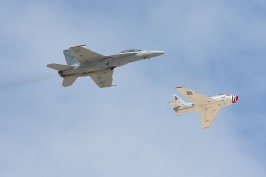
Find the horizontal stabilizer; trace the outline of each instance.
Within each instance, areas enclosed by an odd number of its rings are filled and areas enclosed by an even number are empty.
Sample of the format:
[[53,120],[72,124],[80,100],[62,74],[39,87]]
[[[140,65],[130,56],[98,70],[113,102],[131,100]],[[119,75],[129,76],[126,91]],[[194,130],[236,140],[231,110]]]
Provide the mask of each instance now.
[[55,63],[51,64],[48,64],[47,67],[48,67],[55,70],[62,71],[64,70],[73,68],[73,66],[58,64],[53,64]]
[[78,77],[64,77],[63,83],[62,86],[66,87],[70,86],[74,83],[77,78]]
[[173,108],[179,108],[181,106],[177,104],[173,101],[168,102],[168,104]]

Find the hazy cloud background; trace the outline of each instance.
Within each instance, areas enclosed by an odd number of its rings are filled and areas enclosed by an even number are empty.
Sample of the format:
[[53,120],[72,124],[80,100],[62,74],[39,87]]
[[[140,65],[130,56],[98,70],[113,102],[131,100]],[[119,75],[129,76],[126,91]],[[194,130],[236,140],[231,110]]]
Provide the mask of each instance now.
[[[266,23],[266,4],[263,0],[249,1],[213,1],[209,0],[201,1],[191,0],[167,1],[59,1],[47,2],[46,1],[20,1],[2,2],[0,8],[0,21],[1,77],[0,92],[1,105],[0,144],[0,177],[23,176],[137,176],[184,176],[188,177],[203,176],[207,177],[220,176],[264,177],[266,173],[265,109]],[[114,73],[114,83],[119,86],[103,89],[99,89],[90,78],[79,78],[72,87],[65,88],[61,86],[62,80],[56,72],[46,67],[48,63],[66,63],[62,51],[73,45],[87,44],[87,48],[106,55],[117,53],[129,48],[164,50],[166,54],[156,58],[130,64],[116,69]],[[209,96],[221,93],[239,94],[239,102],[233,106],[224,108],[210,129],[200,129],[200,113],[189,113],[177,118],[167,103],[178,85],[183,85]]]

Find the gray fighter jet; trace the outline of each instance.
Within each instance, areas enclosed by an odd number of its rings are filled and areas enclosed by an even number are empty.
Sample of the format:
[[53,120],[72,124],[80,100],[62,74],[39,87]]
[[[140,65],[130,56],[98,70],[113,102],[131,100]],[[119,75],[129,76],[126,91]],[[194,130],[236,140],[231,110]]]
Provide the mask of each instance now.
[[84,45],[75,46],[63,51],[67,64],[68,65],[56,64],[48,64],[47,67],[57,70],[59,75],[64,78],[62,86],[66,87],[72,85],[78,77],[90,76],[97,85],[101,88],[108,87],[112,86],[112,82],[113,80],[112,76],[113,74],[114,68],[133,62],[158,56],[165,53],[162,51],[140,50],[134,49],[122,51],[121,53],[107,56],[97,53],[83,47]]

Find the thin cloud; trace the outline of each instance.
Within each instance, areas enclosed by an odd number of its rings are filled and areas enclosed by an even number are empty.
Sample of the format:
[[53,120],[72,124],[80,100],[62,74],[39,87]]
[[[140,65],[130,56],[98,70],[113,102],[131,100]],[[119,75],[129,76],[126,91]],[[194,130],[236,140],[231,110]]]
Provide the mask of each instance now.
[[[174,176],[178,174],[182,176],[265,176],[265,158],[256,152],[259,146],[266,147],[260,137],[265,134],[265,122],[260,118],[261,127],[247,127],[251,122],[247,116],[238,113],[249,108],[241,101],[234,106],[222,110],[211,128],[202,130],[200,126],[200,115],[196,113],[185,114],[178,118],[167,104],[176,86],[183,85],[210,96],[217,93],[229,91],[243,95],[250,94],[250,85],[248,81],[252,81],[252,85],[257,85],[256,91],[261,93],[265,84],[261,82],[262,76],[255,71],[247,70],[253,62],[242,62],[239,52],[251,48],[248,59],[261,49],[253,46],[264,46],[264,42],[257,36],[266,36],[265,32],[261,30],[264,24],[261,20],[264,15],[257,14],[258,18],[252,22],[237,13],[241,12],[248,16],[251,12],[242,10],[236,3],[213,2],[201,3],[197,1],[155,2],[147,1],[143,7],[141,1],[132,6],[124,6],[119,2],[108,3],[108,13],[98,4],[86,3],[81,10],[70,1],[62,4],[57,0],[55,4],[44,2],[29,2],[25,4],[13,5],[5,3],[1,5],[2,13],[7,13],[1,32],[6,37],[1,37],[0,46],[10,46],[16,40],[24,45],[15,45],[21,51],[17,53],[11,48],[5,48],[2,58],[16,58],[16,65],[13,60],[4,60],[6,68],[2,75],[10,93],[1,92],[2,104],[0,131],[1,144],[0,148],[1,164],[0,176],[108,176]],[[68,88],[63,88],[61,79],[56,72],[50,70],[45,65],[52,62],[64,64],[63,50],[71,46],[87,43],[86,47],[104,54],[110,54],[130,48],[165,50],[166,54],[155,59],[133,63],[115,70],[114,81],[118,86],[100,90],[89,78],[79,78],[75,84]],[[245,136],[242,132],[249,129],[256,131],[256,138]],[[12,73],[21,73],[19,78],[9,72],[8,66],[12,66]],[[266,111],[259,114],[254,112],[253,122]],[[90,6],[94,11],[84,10],[85,5]],[[135,13],[134,8],[139,6],[141,10]],[[9,88],[20,89],[20,92],[16,92]],[[30,90],[20,88],[32,86]],[[231,69],[237,64],[239,68]],[[244,124],[237,124],[240,120]],[[47,77],[38,77],[39,74]],[[263,54],[257,57],[263,58]],[[254,34],[259,31],[259,35]]]

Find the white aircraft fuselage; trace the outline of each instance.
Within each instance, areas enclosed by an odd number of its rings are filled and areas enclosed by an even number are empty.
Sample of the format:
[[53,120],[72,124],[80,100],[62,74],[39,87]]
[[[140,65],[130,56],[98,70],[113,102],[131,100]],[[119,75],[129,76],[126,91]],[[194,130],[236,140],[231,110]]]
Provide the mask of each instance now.
[[[215,95],[217,96],[209,97],[219,102],[218,106],[227,106],[237,102],[238,101],[238,97],[237,95],[225,94],[221,94],[219,95]],[[173,108],[176,112],[178,114],[182,114],[180,113],[187,112],[198,111],[197,107],[198,108],[202,106],[210,106],[215,103],[206,103],[201,105],[197,105],[194,103],[186,103],[184,104]]]

